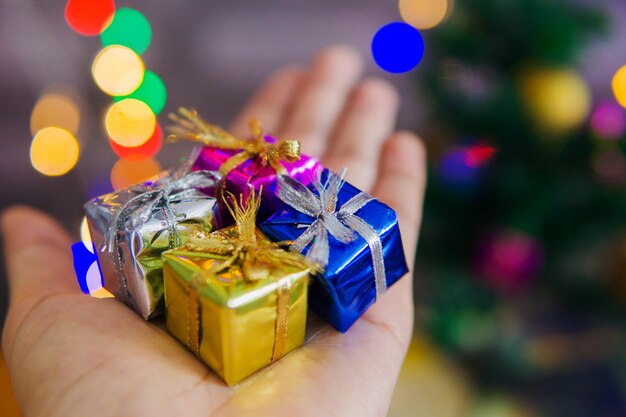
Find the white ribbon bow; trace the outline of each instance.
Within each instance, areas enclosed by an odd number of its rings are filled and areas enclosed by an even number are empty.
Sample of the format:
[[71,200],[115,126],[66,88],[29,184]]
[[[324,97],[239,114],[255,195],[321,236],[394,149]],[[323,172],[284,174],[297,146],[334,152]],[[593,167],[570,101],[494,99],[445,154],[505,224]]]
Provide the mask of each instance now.
[[194,193],[196,188],[205,188],[214,186],[223,178],[219,173],[211,171],[197,171],[185,174],[176,171],[171,177],[166,177],[152,183],[138,184],[132,187],[130,190],[139,194],[126,202],[115,215],[106,234],[106,246],[102,249],[112,253],[121,283],[128,300],[133,301],[128,286],[127,280],[122,267],[123,262],[120,251],[120,237],[123,233],[127,223],[134,229],[148,221],[152,215],[153,211],[161,208],[169,231],[169,246],[173,248],[181,245],[180,237],[178,233],[176,216],[171,207],[171,202],[182,199]]
[[299,237],[293,242],[291,249],[300,253],[311,243],[310,249],[306,256],[312,261],[327,267],[329,256],[329,234],[342,243],[346,244],[355,240],[358,234],[366,241],[371,252],[377,298],[381,296],[387,289],[386,275],[381,241],[376,231],[367,223],[354,213],[360,209],[375,198],[364,192],[359,193],[338,208],[338,194],[344,183],[345,169],[338,175],[330,173],[324,184],[319,177],[315,184],[319,197],[300,182],[286,175],[278,175],[277,196],[284,202],[298,211],[315,219]]

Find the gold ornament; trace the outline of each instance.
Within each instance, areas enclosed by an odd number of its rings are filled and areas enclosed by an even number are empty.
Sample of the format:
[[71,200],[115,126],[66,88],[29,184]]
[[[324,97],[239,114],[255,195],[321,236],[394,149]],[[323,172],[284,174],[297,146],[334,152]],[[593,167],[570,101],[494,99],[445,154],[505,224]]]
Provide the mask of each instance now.
[[521,88],[524,100],[530,114],[540,129],[546,133],[554,135],[563,135],[577,128],[582,125],[589,113],[591,104],[591,95],[587,83],[576,71],[569,69],[533,69],[523,74],[521,81]]

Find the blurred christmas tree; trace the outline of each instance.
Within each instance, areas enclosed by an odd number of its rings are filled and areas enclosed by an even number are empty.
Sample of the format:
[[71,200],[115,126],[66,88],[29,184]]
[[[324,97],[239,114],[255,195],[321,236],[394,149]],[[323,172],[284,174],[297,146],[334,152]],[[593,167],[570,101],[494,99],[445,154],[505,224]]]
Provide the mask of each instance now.
[[538,372],[555,361],[553,350],[541,350],[540,336],[551,328],[566,329],[572,343],[599,329],[597,323],[615,323],[623,318],[623,303],[626,296],[626,236],[624,232],[626,207],[625,114],[613,97],[594,97],[576,68],[585,51],[586,41],[608,33],[608,13],[590,2],[559,0],[457,0],[452,15],[440,26],[427,34],[428,55],[420,79],[431,100],[430,157],[432,162],[419,258],[429,277],[426,288],[418,288],[418,298],[422,293],[426,324],[440,344],[474,359],[483,359],[516,375]]

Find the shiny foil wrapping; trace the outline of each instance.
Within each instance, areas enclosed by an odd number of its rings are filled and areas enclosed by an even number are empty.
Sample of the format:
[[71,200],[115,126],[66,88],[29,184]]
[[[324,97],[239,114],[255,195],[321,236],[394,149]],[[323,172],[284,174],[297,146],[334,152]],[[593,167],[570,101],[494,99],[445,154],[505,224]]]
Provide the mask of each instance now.
[[[371,250],[364,238],[358,235],[352,242],[342,243],[329,234],[329,250],[328,261],[324,273],[318,275],[310,289],[309,301],[311,308],[340,332],[344,332],[376,301],[376,288]],[[408,272],[395,210],[376,200],[372,200],[354,213],[373,228],[381,241],[386,283],[389,287]],[[271,217],[259,225],[262,232],[272,240],[279,242],[294,241],[316,220],[284,203],[281,208]],[[353,197],[362,192],[348,183],[344,183],[337,194],[337,206],[340,207]],[[312,184],[307,187],[316,195],[320,195]],[[306,255],[312,246],[307,246],[302,253]],[[321,176],[324,181],[328,175],[327,169]]]
[[[270,274],[264,278],[252,281],[246,278],[246,268],[238,261],[218,273],[212,272],[226,261],[227,256],[193,250],[183,247],[163,253],[167,330],[199,357],[229,385],[233,385],[303,344],[304,340],[307,309],[307,294],[310,270],[294,266],[288,262],[270,270]],[[256,229],[257,242],[270,242]],[[236,225],[216,233],[232,233]]]
[[[84,204],[89,228],[103,276],[104,287],[116,297],[134,309],[146,320],[154,317],[164,312],[164,292],[161,253],[172,248],[171,229],[163,206],[157,203],[151,213],[143,213],[144,218],[139,220],[140,213],[135,213],[122,224],[116,224],[117,214],[134,198],[146,192],[147,188],[158,189],[158,185],[151,184],[135,186],[98,197]],[[217,200],[201,192],[192,188],[184,190],[174,190],[169,199],[171,209],[176,218],[175,226],[180,242],[184,243],[187,235],[198,230],[210,231],[214,228],[215,214],[217,210]],[[118,228],[118,248],[111,247],[107,241],[112,229]],[[118,269],[122,270],[126,286],[123,281]]]
[[[263,163],[259,157],[245,161],[230,171],[226,176],[225,190],[236,195],[248,196],[251,189],[258,190],[262,189],[261,205],[257,219],[262,220],[270,216],[280,207],[281,203],[275,195],[277,174],[273,167]],[[293,162],[280,161],[280,163],[285,169],[285,173],[305,184],[309,184],[315,176],[316,172],[321,169],[321,165],[317,159],[301,154],[300,160]],[[240,151],[237,150],[227,150],[205,146],[200,153],[194,165],[194,170],[219,170],[221,166]],[[227,210],[223,209],[220,213],[223,225],[233,222]],[[265,140],[270,143],[274,143],[277,139],[265,134]],[[211,195],[215,195],[215,188],[202,190]]]

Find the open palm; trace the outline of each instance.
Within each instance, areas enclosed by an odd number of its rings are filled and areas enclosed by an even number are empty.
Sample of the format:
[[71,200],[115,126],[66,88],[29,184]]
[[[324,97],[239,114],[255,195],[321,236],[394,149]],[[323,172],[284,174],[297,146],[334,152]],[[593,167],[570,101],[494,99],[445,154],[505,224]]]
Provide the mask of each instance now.
[[[2,342],[18,400],[25,416],[210,416],[214,415],[293,416],[382,416],[387,411],[397,376],[413,329],[412,283],[408,275],[395,285],[344,335],[320,323],[311,323],[307,344],[233,388],[225,386],[210,370],[156,324],[148,324],[124,305],[112,299],[96,299],[82,295],[75,283],[70,251],[71,238],[55,221],[32,209],[20,207],[8,210],[2,217],[11,294],[11,302]],[[245,136],[248,119],[255,117],[262,121],[265,129],[280,137],[300,139],[305,153],[321,157],[323,164],[332,169],[348,166],[348,181],[392,206],[398,213],[408,261],[412,264],[421,214],[424,179],[424,154],[418,139],[408,132],[393,132],[398,104],[397,94],[386,82],[372,78],[359,83],[362,62],[352,50],[336,46],[320,54],[308,69],[287,68],[272,76],[238,118],[232,130],[235,135]]]

